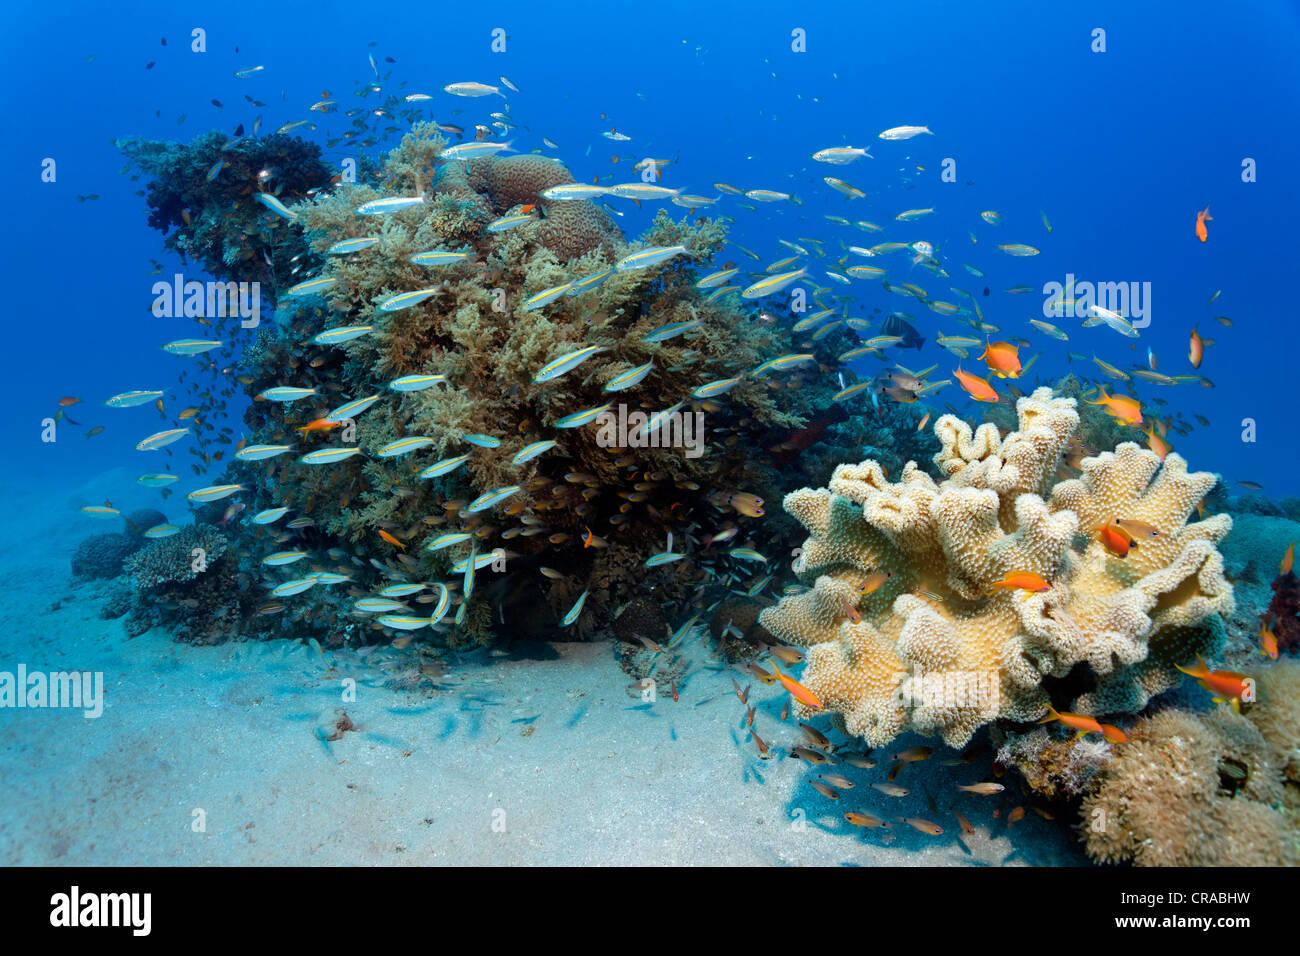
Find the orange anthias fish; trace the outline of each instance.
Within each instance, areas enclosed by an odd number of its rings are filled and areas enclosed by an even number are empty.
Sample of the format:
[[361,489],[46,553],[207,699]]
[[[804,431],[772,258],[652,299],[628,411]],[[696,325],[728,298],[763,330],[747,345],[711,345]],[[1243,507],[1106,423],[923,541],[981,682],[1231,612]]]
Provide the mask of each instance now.
[[1203,360],[1204,348],[1204,341],[1200,336],[1195,326],[1190,334],[1189,351],[1189,361],[1193,368],[1199,368]]
[[1049,704],[1047,707],[1049,716],[1039,721],[1039,723],[1047,723],[1058,720],[1066,726],[1078,731],[1080,736],[1093,732],[1104,733],[1100,724],[1095,718],[1085,715],[1066,712],[1062,713],[1058,712]]
[[1123,743],[1127,741],[1126,735],[1118,728],[1112,725],[1101,724],[1101,731],[1107,740],[1113,743]]
[[1124,519],[1116,518],[1113,523],[1134,540],[1143,539],[1149,540],[1159,537],[1160,533],[1157,528],[1147,523],[1133,519]]
[[342,422],[335,422],[322,418],[311,421],[307,425],[296,428],[301,434],[306,434],[321,431],[327,431],[341,426]]
[[1114,524],[1095,527],[1098,534],[1098,539],[1105,549],[1112,555],[1119,558],[1125,558],[1131,549],[1138,546],[1136,542],[1121,526]]
[[1295,546],[1295,542],[1291,542],[1280,564],[1280,574],[1285,575],[1291,573],[1294,560]]
[[976,400],[985,402],[996,403],[1000,397],[987,380],[963,371],[960,366],[953,372],[962,388]]
[[773,672],[782,685],[797,701],[815,709],[820,709],[822,704],[815,694],[798,682],[781,672],[774,661],[768,660]]
[[380,528],[377,533],[386,541],[404,550],[406,549],[406,544],[390,533]]
[[1001,580],[993,584],[993,588],[1019,589],[1034,592],[1043,592],[1051,589],[1051,584],[1037,574],[1030,572],[1013,572],[1008,574]]
[[1126,424],[1133,425],[1141,425],[1143,421],[1140,401],[1128,396],[1107,396],[1103,387],[1099,392],[1100,396],[1097,401],[1085,400],[1088,404],[1105,406],[1109,414]]
[[1267,624],[1262,624],[1259,634],[1260,640],[1260,653],[1269,659],[1276,660],[1278,657],[1278,646],[1276,637],[1273,631],[1269,628]]
[[1196,219],[1195,232],[1198,239],[1203,243],[1207,241],[1208,237],[1208,231],[1205,223],[1213,220],[1209,213],[1209,208],[1208,206],[1202,211],[1197,212]]
[[1242,698],[1252,686],[1253,682],[1248,676],[1237,672],[1210,670],[1202,658],[1197,654],[1197,669],[1189,669],[1176,665],[1180,671],[1196,678],[1202,687],[1216,694],[1215,702],[1230,702],[1235,710],[1239,711]]
[[978,358],[984,360],[989,369],[1001,377],[1014,377],[1020,374],[1022,368],[1018,355],[1018,347],[1012,343],[1004,342],[990,343],[986,341],[986,349]]
[[1163,437],[1155,433],[1153,429],[1146,429],[1144,432],[1148,439],[1148,448],[1157,454],[1159,458],[1163,461],[1169,452],[1173,450],[1173,446]]

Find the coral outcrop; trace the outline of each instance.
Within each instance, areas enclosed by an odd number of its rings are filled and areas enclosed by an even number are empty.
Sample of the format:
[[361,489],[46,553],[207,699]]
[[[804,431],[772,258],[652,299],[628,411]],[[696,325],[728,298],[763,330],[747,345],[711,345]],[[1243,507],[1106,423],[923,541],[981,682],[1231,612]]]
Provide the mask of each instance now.
[[[1262,697],[1243,717],[1226,708],[1203,714],[1173,708],[1139,720],[1129,732],[1127,742],[1116,747],[1095,789],[1083,799],[1080,829],[1090,856],[1100,862],[1131,862],[1140,866],[1275,866],[1300,864],[1299,817],[1294,801],[1288,807],[1285,789],[1286,748],[1293,758],[1298,746],[1295,698],[1267,700]],[[1268,735],[1250,719],[1257,711],[1289,712],[1285,733],[1279,736],[1276,723],[1268,723]],[[1294,692],[1300,663],[1271,667],[1276,672],[1287,666],[1293,672],[1289,684]]]
[[[1043,679],[1064,677],[1081,664],[1090,672],[1092,687],[1059,706],[1097,715],[1138,711],[1153,696],[1182,680],[1174,665],[1214,654],[1224,641],[1220,616],[1233,608],[1233,593],[1215,545],[1231,527],[1227,515],[1187,523],[1197,504],[1217,479],[1209,473],[1188,473],[1184,459],[1172,453],[1164,460],[1130,442],[1081,461],[1082,478],[1055,482],[1056,469],[1079,424],[1075,401],[1041,388],[1017,402],[1018,428],[1002,437],[991,423],[975,429],[953,415],[942,416],[933,429],[942,447],[933,459],[940,482],[910,462],[892,484],[875,461],[837,467],[827,489],[801,489],[785,497],[785,508],[810,531],[795,570],[813,588],[763,612],[760,620],[778,639],[810,647],[803,682],[842,720],[846,731],[880,747],[906,729],[940,734],[950,746],[962,747],[978,727],[996,719],[1027,721],[1043,717],[1050,698]],[[1109,553],[1090,532],[1115,518],[1145,522],[1159,531],[1122,559]],[[1038,594],[994,585],[1016,571],[1041,575],[1051,586]],[[859,587],[867,574],[890,574],[875,591]]]

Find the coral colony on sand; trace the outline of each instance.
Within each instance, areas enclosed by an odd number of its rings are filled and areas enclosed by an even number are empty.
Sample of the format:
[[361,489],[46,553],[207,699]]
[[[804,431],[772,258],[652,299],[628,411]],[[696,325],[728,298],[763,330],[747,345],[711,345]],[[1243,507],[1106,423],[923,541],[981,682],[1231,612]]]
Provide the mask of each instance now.
[[[659,213],[642,237],[630,242],[560,162],[541,155],[500,156],[500,143],[448,144],[435,124],[417,122],[380,163],[364,158],[348,182],[323,165],[318,147],[282,133],[260,139],[207,134],[187,145],[128,139],[117,144],[149,182],[143,192],[167,247],[228,284],[259,284],[264,322],[240,312],[210,318],[211,341],[167,346],[176,355],[221,348],[181,374],[180,384],[211,410],[184,422],[194,474],[223,467],[219,483],[189,494],[197,523],[177,529],[156,512],[134,512],[125,534],[87,538],[73,560],[78,578],[125,576],[104,607],[135,635],[156,625],[191,643],[289,636],[335,646],[381,643],[455,649],[513,639],[614,636],[623,669],[677,687],[688,664],[670,651],[695,626],[713,636],[716,654],[791,692],[800,718],[829,714],[835,729],[874,748],[912,730],[960,749],[984,733],[1033,794],[1080,810],[1086,851],[1097,861],[1150,864],[1295,863],[1300,755],[1298,663],[1269,664],[1255,677],[1200,668],[1233,648],[1234,592],[1218,548],[1232,525],[1217,476],[1192,471],[1162,436],[1186,423],[1155,422],[1145,448],[1133,443],[1136,398],[1098,397],[1075,375],[1026,395],[1010,384],[977,427],[946,413],[924,432],[933,411],[917,399],[943,386],[902,368],[861,382],[844,363],[893,345],[921,348],[921,335],[895,313],[865,345],[862,319],[828,320],[833,308],[788,324],[720,287],[737,269],[698,275],[727,241],[725,220]],[[1297,643],[1300,590],[1287,557],[1263,619],[1284,654]],[[1189,672],[1233,710],[1167,706]],[[797,665],[801,653],[779,642],[808,649],[799,682],[752,663],[766,653]],[[239,386],[251,400],[238,441],[223,409]],[[999,363],[1021,369],[1013,346],[996,342]],[[781,588],[785,553],[803,585]],[[411,686],[442,667],[422,657]],[[172,474],[144,476],[169,496]],[[811,745],[833,748],[818,730],[803,728]],[[848,813],[851,825],[885,825],[869,815]],[[791,271],[754,283],[788,284]],[[962,381],[975,398],[987,381]],[[352,728],[345,713],[326,732]],[[168,431],[137,447],[163,447]]]
[[[946,479],[937,483],[912,463],[890,484],[874,461],[837,467],[828,488],[787,494],[784,506],[811,532],[796,566],[800,579],[814,586],[762,613],[761,621],[777,638],[810,648],[804,682],[841,719],[847,732],[880,747],[906,729],[940,734],[948,745],[961,748],[981,725],[996,719],[1030,722],[1046,715],[1046,677],[1065,678],[1078,664],[1088,664],[1096,683],[1069,702],[1069,709],[1097,715],[1138,712],[1150,698],[1182,681],[1175,665],[1215,654],[1224,641],[1220,616],[1233,610],[1233,593],[1215,545],[1232,526],[1226,514],[1187,524],[1187,519],[1217,478],[1210,473],[1190,473],[1176,453],[1164,459],[1129,442],[1082,462],[1083,478],[1054,482],[1058,461],[1079,424],[1074,402],[1043,388],[1017,402],[1019,428],[1001,438],[992,423],[974,430],[953,415],[940,417],[934,429],[943,446],[933,462]],[[1159,531],[1122,559],[1107,551],[1092,530],[1118,518],[1145,522]],[[1029,571],[1051,585],[1039,593],[997,586],[1007,575]],[[869,595],[860,586],[865,575],[886,571],[892,576]]]

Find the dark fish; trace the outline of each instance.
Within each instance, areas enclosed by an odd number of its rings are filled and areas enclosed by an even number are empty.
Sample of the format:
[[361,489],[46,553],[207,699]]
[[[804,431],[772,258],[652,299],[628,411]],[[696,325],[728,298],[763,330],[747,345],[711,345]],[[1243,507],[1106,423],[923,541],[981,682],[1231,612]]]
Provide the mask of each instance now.
[[144,69],[148,70],[152,69],[155,65],[157,61],[149,61]]
[[881,335],[896,335],[902,337],[902,341],[896,346],[900,348],[921,350],[925,340],[912,325],[892,314],[881,323],[880,330]]

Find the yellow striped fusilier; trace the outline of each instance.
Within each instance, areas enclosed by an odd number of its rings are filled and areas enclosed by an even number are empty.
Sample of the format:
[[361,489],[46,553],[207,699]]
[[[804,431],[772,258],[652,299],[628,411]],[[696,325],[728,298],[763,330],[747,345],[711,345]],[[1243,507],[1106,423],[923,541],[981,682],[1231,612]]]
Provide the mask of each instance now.
[[1020,257],[1025,257],[1038,255],[1041,251],[1036,248],[1025,244],[1015,243],[998,245],[998,248],[1009,255]]
[[332,572],[322,572],[316,572],[312,575],[316,580],[318,584],[325,586],[352,581],[351,576],[345,574]]
[[652,415],[638,431],[638,435],[645,436],[653,433],[662,427],[684,405],[684,401],[680,401],[670,407]]
[[653,555],[645,561],[644,567],[649,568],[660,566],[664,564],[675,562],[688,556],[683,553],[664,552]]
[[903,341],[902,336],[888,335],[872,337],[864,343],[865,346],[877,349],[882,349],[890,347]]
[[463,464],[470,458],[469,453],[440,461],[424,469],[419,473],[418,477],[427,479],[441,476],[449,473]]
[[408,610],[405,605],[392,599],[370,597],[360,599],[354,602],[353,608],[362,613],[370,614]]
[[738,274],[739,269],[735,268],[730,268],[717,271],[709,274],[698,280],[695,284],[696,288],[716,288],[725,284],[729,279]]
[[470,539],[473,536],[467,532],[450,532],[438,536],[427,544],[425,546],[424,550],[429,551],[438,551]]
[[715,381],[698,387],[692,391],[692,397],[699,399],[705,399],[726,393],[743,380],[743,376]]
[[349,458],[360,453],[360,449],[355,447],[339,447],[322,449],[302,455],[298,460],[301,464],[316,465],[335,463]]
[[462,435],[464,441],[479,447],[488,448],[497,448],[502,444],[501,439],[489,435],[473,433]]
[[389,383],[387,387],[394,391],[417,391],[425,389],[439,382],[446,381],[446,376],[438,374],[424,375],[417,374],[400,377]]
[[361,251],[376,245],[379,241],[379,237],[359,237],[337,242],[330,246],[325,253],[329,255],[344,255]]
[[426,585],[422,584],[403,583],[387,586],[379,590],[377,593],[382,596],[388,598],[409,596],[425,589]]
[[411,255],[408,261],[414,264],[428,266],[435,266],[451,264],[466,261],[471,255],[467,252],[453,252],[445,250],[432,250]]
[[383,397],[377,394],[346,403],[336,408],[323,417],[323,422],[340,423],[346,420],[353,418],[377,403]]
[[179,440],[190,432],[188,428],[180,428],[166,430],[156,433],[142,440],[135,446],[136,450],[143,451],[157,450]]
[[811,341],[818,341],[825,337],[837,328],[844,324],[842,320],[837,319],[824,325],[815,331],[811,337]]
[[751,376],[758,376],[770,370],[783,371],[796,366],[815,359],[814,353],[792,353],[775,358],[764,363],[751,372]]
[[251,520],[253,524],[264,525],[271,524],[277,521],[291,510],[287,507],[278,507],[261,511],[254,515]]
[[544,290],[528,298],[520,307],[520,311],[530,311],[541,308],[562,296],[569,290],[573,283],[568,283]]
[[848,267],[847,271],[848,275],[854,278],[869,279],[880,278],[886,275],[887,270],[877,267],[856,265]]
[[285,291],[285,295],[291,297],[319,294],[331,288],[337,283],[337,279],[333,277],[319,277],[296,284]]
[[617,375],[604,386],[604,392],[612,392],[624,390],[635,386],[645,379],[653,367],[653,360]]
[[678,255],[685,254],[687,250],[682,244],[668,247],[654,247],[642,250],[625,256],[616,263],[615,270],[620,271],[627,271],[654,266],[666,261]]
[[180,479],[179,476],[166,473],[156,473],[143,475],[137,478],[137,482],[148,487],[164,487]]
[[293,221],[297,220],[297,214],[288,208],[276,197],[264,192],[259,192],[255,194],[255,199],[268,209],[286,220]]
[[512,465],[519,466],[539,456],[557,445],[556,440],[542,440],[530,444],[521,449],[511,460]]
[[[491,564],[495,559],[495,555],[492,552],[472,555],[473,559],[473,569],[476,571]],[[459,560],[452,565],[448,572],[454,574],[464,574],[470,569],[470,556]]]
[[846,388],[832,396],[832,401],[842,401],[862,392],[866,389],[870,387],[870,381],[856,383]]
[[407,615],[381,614],[377,619],[379,623],[386,627],[401,630],[417,630],[429,625],[429,619]]
[[375,453],[376,457],[387,458],[403,455],[430,446],[434,443],[434,439],[422,436],[411,436],[388,443],[379,448]]
[[223,346],[223,341],[215,341],[191,339],[182,339],[165,344],[161,349],[175,355],[194,356]]
[[105,406],[117,408],[134,407],[161,398],[164,394],[164,390],[133,390],[113,396],[104,402]]
[[801,269],[794,271],[773,275],[754,283],[743,290],[741,294],[743,298],[750,299],[759,298],[779,292],[783,290],[798,280],[806,276],[806,269]]
[[608,351],[608,347],[596,346],[587,346],[564,355],[546,364],[533,378],[534,383],[540,383],[552,380],[575,368],[589,358],[597,354]]
[[612,403],[606,404],[575,412],[563,417],[554,423],[554,427],[561,428],[575,428],[591,423],[609,410]]
[[752,549],[746,548],[732,548],[727,553],[731,556],[742,560],[766,563],[767,559],[762,555]]
[[438,599],[431,613],[429,618],[431,626],[438,624],[446,614],[450,603],[450,594],[448,589],[442,582],[436,582],[435,585],[439,590],[439,594]]
[[373,327],[369,325],[355,326],[337,327],[323,331],[312,338],[309,343],[316,345],[337,345],[349,342],[370,332]]
[[426,289],[418,290],[401,293],[391,296],[378,303],[376,307],[379,311],[387,313],[399,311],[416,305],[432,296],[438,292],[438,288],[428,288]]
[[[473,592],[475,581],[475,572],[479,566],[476,562],[477,552],[477,543],[472,543],[469,557],[452,566],[452,573],[463,572],[461,609],[466,607]],[[458,618],[457,623],[461,623]]]
[[612,274],[613,269],[606,269],[600,272],[578,279],[571,283],[564,295],[570,297],[580,294],[598,285]]
[[318,584],[316,576],[310,576],[305,578],[288,581],[277,586],[270,592],[272,596],[280,597],[291,596],[302,593]]
[[292,450],[293,445],[251,445],[239,450],[233,456],[237,459],[247,461],[253,461],[269,459],[288,452]]
[[569,626],[575,622],[581,613],[589,592],[588,590],[584,590],[568,613],[561,619],[560,626]]
[[309,554],[305,551],[298,550],[296,551],[289,551],[277,552],[262,559],[260,563],[270,566],[283,566],[294,563],[304,558]]
[[256,396],[256,399],[288,403],[317,394],[315,388],[310,388],[287,386],[281,386],[264,390]]
[[737,285],[725,285],[713,290],[703,301],[710,302],[724,295],[741,291],[741,287]]
[[491,507],[522,490],[520,485],[511,485],[482,494],[463,509],[462,514],[473,514]]
[[192,501],[205,502],[223,499],[240,491],[246,490],[243,484],[225,484],[206,487],[187,494],[187,498]]
[[702,324],[699,319],[693,319],[672,323],[656,328],[642,337],[642,341],[654,343],[667,341],[687,332],[700,328]]
[[536,217],[531,214],[520,214],[502,217],[495,220],[486,227],[486,231],[493,233],[498,233],[506,231],[529,222],[536,221]]
[[143,533],[144,538],[155,539],[166,538],[179,533],[181,529],[177,526],[169,524],[160,524],[150,528]]
[[798,322],[792,327],[792,331],[797,333],[805,331],[815,326],[825,318],[834,312],[834,308],[830,309],[823,309],[806,317]]
[[92,517],[101,518],[113,518],[121,516],[121,510],[107,506],[84,506],[80,510],[84,513]]
[[355,214],[364,216],[389,214],[424,204],[426,199],[422,196],[414,197],[391,197],[374,200],[364,203],[355,209]]

